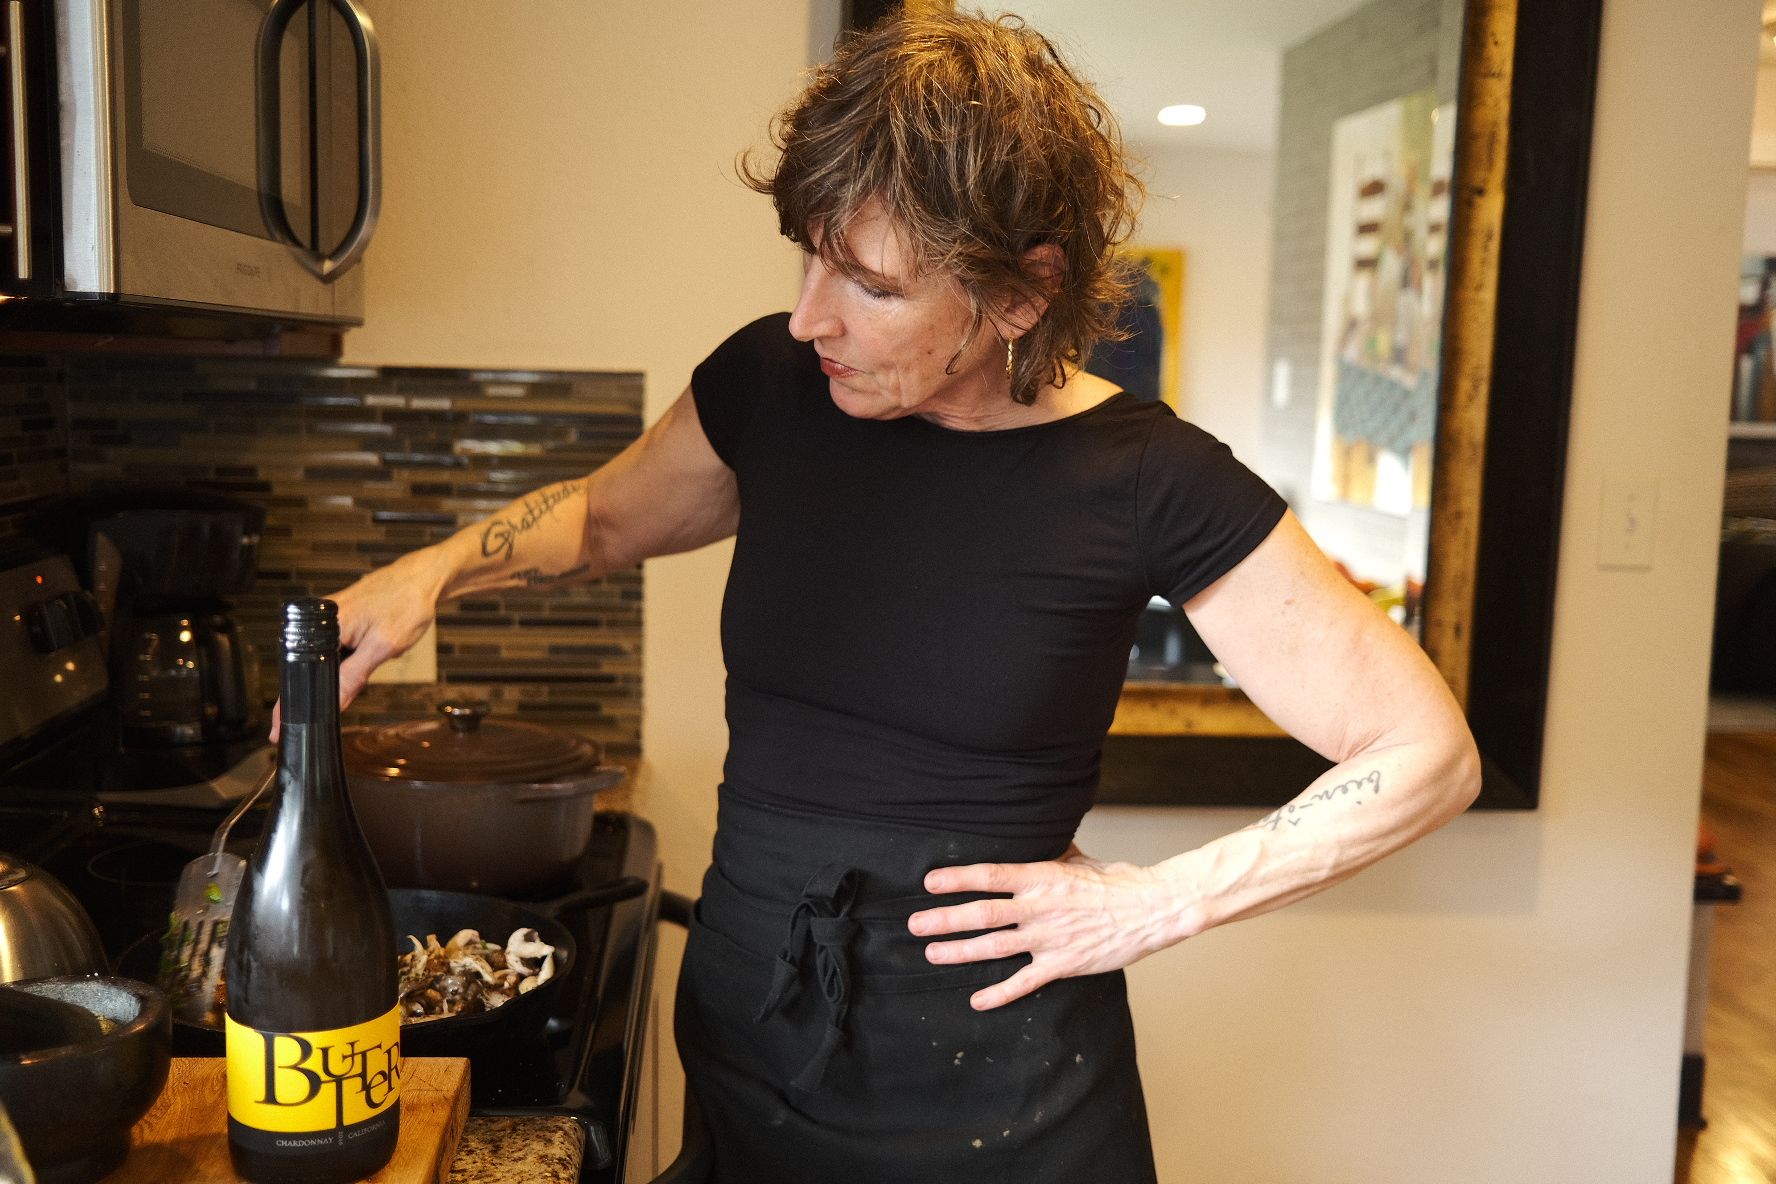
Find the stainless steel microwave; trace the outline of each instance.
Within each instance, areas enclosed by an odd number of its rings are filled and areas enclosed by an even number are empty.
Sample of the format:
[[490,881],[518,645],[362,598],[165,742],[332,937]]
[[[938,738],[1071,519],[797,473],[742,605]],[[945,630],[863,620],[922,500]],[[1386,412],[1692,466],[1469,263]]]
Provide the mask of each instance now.
[[0,0],[0,33],[4,33],[3,138],[10,172],[0,202],[11,208],[0,234],[0,292],[20,304],[91,304],[254,316],[283,323],[361,324],[363,313],[362,255],[375,229],[380,199],[379,54],[372,23],[353,0]]

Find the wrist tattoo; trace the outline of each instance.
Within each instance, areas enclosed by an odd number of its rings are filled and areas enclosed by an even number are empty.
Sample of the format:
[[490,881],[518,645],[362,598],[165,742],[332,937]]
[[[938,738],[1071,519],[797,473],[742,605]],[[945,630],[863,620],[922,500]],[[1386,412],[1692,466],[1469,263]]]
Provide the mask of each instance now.
[[1379,796],[1381,789],[1381,775],[1379,770],[1372,770],[1362,776],[1306,793],[1300,800],[1288,804],[1243,829],[1249,830],[1262,829],[1274,832],[1284,823],[1297,828],[1303,820],[1302,813],[1315,806],[1345,799],[1360,807],[1366,799]]
[[528,587],[537,587],[583,575],[589,570],[588,565],[583,564],[561,572],[548,572],[534,566],[514,573],[513,577]]
[[527,497],[522,501],[523,511],[516,520],[503,518],[492,519],[486,524],[481,539],[481,550],[484,557],[498,556],[509,562],[513,557],[518,536],[526,533],[542,523],[560,504],[579,492],[582,486],[580,482],[570,481],[543,489],[535,495],[536,500]]

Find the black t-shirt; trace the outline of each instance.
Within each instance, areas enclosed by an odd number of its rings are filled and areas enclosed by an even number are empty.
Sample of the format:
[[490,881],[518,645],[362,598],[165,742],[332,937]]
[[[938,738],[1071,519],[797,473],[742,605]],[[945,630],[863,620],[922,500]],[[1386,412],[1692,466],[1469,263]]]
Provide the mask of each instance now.
[[1282,499],[1209,435],[1176,417],[1169,407],[1120,393],[1090,409],[1055,421],[998,431],[957,431],[912,416],[883,422],[850,418],[834,404],[813,347],[793,340],[783,313],[740,329],[695,369],[691,385],[704,432],[737,479],[741,516],[721,619],[730,735],[724,791],[769,804],[1000,835],[1070,837],[1096,792],[1102,744],[1116,706],[1140,612],[1155,594],[1181,604],[1230,570],[1265,538],[1285,511]]

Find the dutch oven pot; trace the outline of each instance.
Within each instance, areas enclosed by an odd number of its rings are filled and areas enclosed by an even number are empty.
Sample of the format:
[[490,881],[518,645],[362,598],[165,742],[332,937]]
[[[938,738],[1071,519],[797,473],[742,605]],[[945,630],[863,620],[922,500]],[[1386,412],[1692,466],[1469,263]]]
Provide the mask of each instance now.
[[440,706],[438,717],[383,726],[345,728],[342,738],[352,806],[389,887],[446,889],[506,896],[532,895],[561,885],[588,845],[593,827],[595,795],[620,783],[626,773],[621,767],[600,764],[600,746],[568,730],[541,724],[488,717],[485,702],[449,702]]

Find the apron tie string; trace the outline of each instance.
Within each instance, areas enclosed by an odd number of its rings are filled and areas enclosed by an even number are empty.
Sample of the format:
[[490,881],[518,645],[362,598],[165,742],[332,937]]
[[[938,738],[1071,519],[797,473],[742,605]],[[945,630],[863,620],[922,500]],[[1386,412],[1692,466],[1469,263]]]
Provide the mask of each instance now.
[[827,1005],[827,1025],[817,1050],[790,1084],[806,1092],[818,1089],[831,1058],[845,1042],[844,1022],[850,1005],[851,977],[848,947],[860,927],[850,913],[855,898],[857,875],[853,870],[833,862],[811,876],[790,915],[785,940],[776,957],[771,987],[753,1020],[761,1023],[785,1006],[799,992],[806,956],[811,945],[816,978]]

